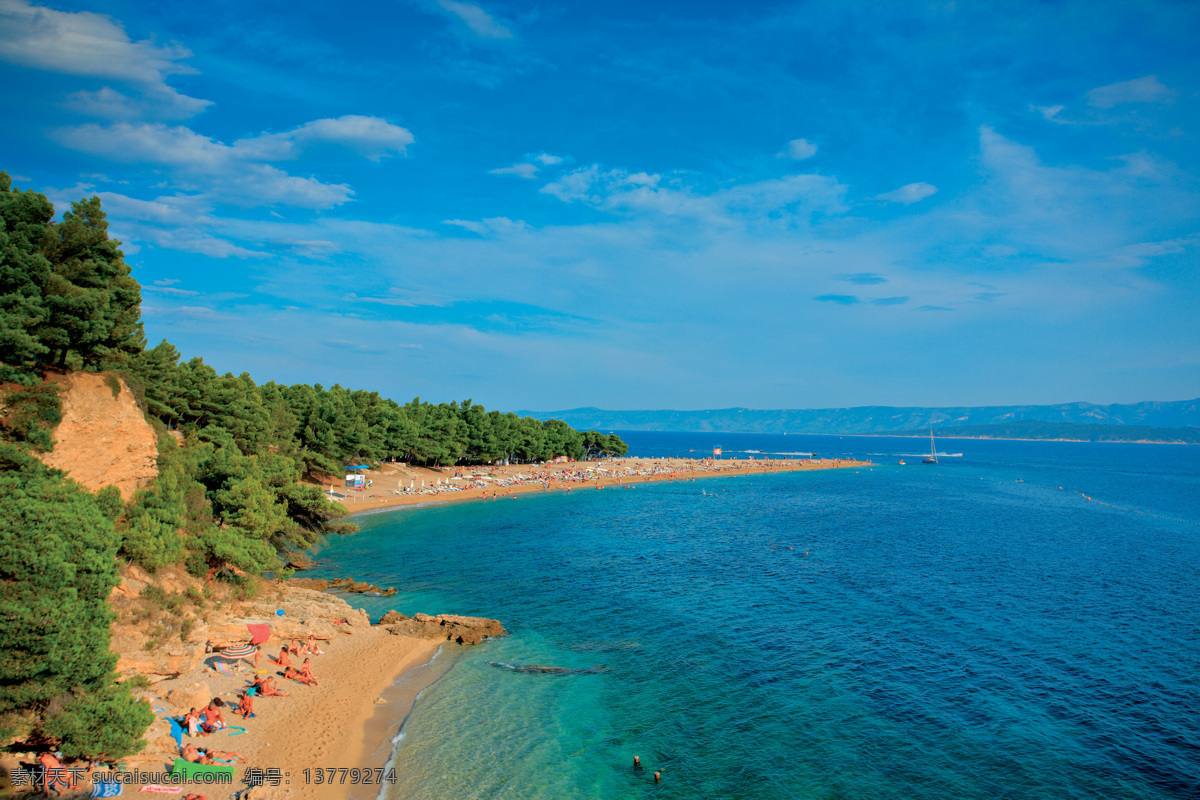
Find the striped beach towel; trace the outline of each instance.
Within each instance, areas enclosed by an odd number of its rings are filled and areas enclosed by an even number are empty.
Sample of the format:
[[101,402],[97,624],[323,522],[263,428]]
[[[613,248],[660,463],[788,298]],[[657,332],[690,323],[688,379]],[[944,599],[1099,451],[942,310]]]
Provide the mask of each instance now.
[[97,798],[103,798],[121,796],[123,787],[121,783],[94,782],[92,786],[90,797]]

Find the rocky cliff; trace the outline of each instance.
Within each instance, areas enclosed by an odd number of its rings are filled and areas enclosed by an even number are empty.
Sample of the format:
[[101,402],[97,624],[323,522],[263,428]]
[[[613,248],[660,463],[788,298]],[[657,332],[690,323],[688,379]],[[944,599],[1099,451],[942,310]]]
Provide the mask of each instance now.
[[127,502],[136,490],[148,484],[157,474],[157,438],[127,386],[115,376],[85,373],[73,373],[52,378],[65,388],[62,397],[63,420],[54,431],[55,447],[41,459],[49,466],[63,470],[92,492],[107,486],[116,486]]

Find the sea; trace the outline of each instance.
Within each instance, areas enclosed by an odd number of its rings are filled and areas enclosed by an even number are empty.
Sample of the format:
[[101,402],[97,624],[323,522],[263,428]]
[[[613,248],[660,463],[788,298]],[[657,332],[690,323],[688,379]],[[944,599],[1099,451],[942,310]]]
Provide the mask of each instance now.
[[925,800],[1200,798],[1200,446],[940,439],[938,464],[921,464],[928,440],[883,437],[621,432],[633,455],[754,457],[853,457],[872,460],[872,467],[712,478],[414,508],[361,517],[359,534],[332,540],[318,552],[316,576],[348,576],[399,589],[395,597],[346,597],[376,616],[387,610],[488,616],[501,620],[510,634],[472,648],[446,646],[436,660],[438,672],[388,746],[397,781],[379,789],[382,800],[574,798]]

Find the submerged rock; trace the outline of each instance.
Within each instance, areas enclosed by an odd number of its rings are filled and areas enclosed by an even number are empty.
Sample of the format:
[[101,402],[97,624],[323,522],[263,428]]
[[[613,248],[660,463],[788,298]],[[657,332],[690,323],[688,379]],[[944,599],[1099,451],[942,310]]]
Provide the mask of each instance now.
[[503,662],[489,661],[489,665],[497,668],[515,672],[530,674],[569,675],[597,674],[609,671],[604,667],[599,665],[587,668],[567,668],[538,665],[514,665]]
[[383,616],[381,623],[393,635],[404,635],[430,639],[444,639],[466,645],[477,644],[487,638],[505,635],[505,630],[499,621],[487,618],[452,615],[439,615],[433,616],[420,613],[411,618],[396,611],[389,611]]
[[398,591],[393,587],[385,588],[368,583],[355,581],[349,578],[331,580],[314,578],[293,578],[287,582],[292,586],[319,591],[360,593],[375,596],[394,596]]

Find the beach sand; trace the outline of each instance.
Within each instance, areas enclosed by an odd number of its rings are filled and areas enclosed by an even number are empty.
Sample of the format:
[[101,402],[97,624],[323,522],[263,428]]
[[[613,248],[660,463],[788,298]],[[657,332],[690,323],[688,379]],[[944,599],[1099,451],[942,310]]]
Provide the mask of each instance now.
[[[348,797],[351,787],[341,782],[316,785],[316,769],[383,768],[386,759],[368,757],[379,749],[378,737],[388,741],[395,731],[389,731],[387,723],[372,719],[380,715],[384,720],[405,715],[423,686],[410,687],[409,696],[388,695],[388,714],[376,714],[383,707],[375,703],[404,672],[430,661],[444,642],[392,635],[380,628],[329,643],[325,656],[314,657],[314,672],[321,684],[313,688],[281,680],[281,689],[290,693],[287,698],[258,698],[255,702],[256,717],[246,723],[247,733],[230,740],[254,767],[280,767],[290,785],[266,786],[251,793],[251,798],[339,799]],[[308,774],[312,783],[306,782],[305,769],[314,770]],[[338,772],[341,781],[350,780]]]
[[642,458],[616,458],[600,462],[569,462],[556,464],[485,467],[445,467],[441,469],[411,466],[403,463],[384,463],[379,469],[360,471],[372,485],[365,490],[351,491],[339,484],[323,483],[326,494],[355,514],[378,511],[396,507],[500,498],[541,491],[575,491],[628,486],[648,482],[783,472],[872,467],[871,462],[842,459],[803,459],[781,460],[750,459]]
[[[238,764],[233,787],[195,785],[188,788],[216,800],[244,788],[246,768],[279,769],[281,780],[278,786],[268,782],[244,796],[254,800],[342,800],[352,794],[348,774],[338,772],[332,784],[317,785],[317,769],[382,769],[390,755],[390,741],[421,691],[441,674],[424,668],[442,647],[461,647],[447,642],[393,635],[381,627],[372,627],[321,644],[325,654],[311,657],[318,686],[307,686],[278,677],[275,665],[264,657],[257,668],[275,676],[280,690],[288,693],[288,697],[259,697],[254,700],[255,717],[247,720],[231,712],[239,692],[255,676],[251,662],[230,678],[203,666],[184,677],[203,680],[213,693],[230,705],[223,714],[229,728],[204,737],[184,737],[184,743],[194,742],[198,747],[237,752],[246,758],[246,764]],[[169,769],[168,761],[141,756],[128,759],[139,770]],[[359,792],[358,796],[375,797],[380,787],[376,784]],[[397,680],[415,674],[422,680]],[[136,792],[140,783],[126,789]],[[376,702],[386,696],[386,705]]]

